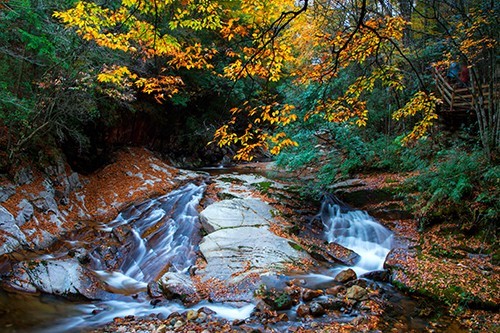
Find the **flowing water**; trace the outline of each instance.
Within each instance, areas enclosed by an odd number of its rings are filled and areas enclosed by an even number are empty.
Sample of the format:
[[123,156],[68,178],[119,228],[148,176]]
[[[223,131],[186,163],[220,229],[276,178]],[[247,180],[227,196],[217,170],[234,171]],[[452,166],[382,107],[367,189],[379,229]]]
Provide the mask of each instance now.
[[[185,311],[186,307],[174,301],[152,305],[146,292],[148,282],[156,281],[167,271],[186,274],[195,261],[199,234],[199,225],[197,207],[205,191],[205,185],[189,184],[169,194],[132,206],[122,212],[112,221],[106,224],[98,224],[79,231],[63,242],[68,245],[62,248],[87,248],[93,273],[105,284],[104,301],[74,302],[48,295],[8,294],[0,291],[0,331],[8,333],[28,332],[33,333],[82,332],[109,322],[115,317],[144,316],[151,314],[162,314],[166,316],[175,311]],[[322,205],[320,215],[325,231],[324,237],[329,242],[335,242],[359,254],[360,258],[353,268],[358,275],[371,271],[382,269],[385,258],[392,246],[393,234],[364,212],[349,209],[328,199]],[[254,308],[252,304],[239,308],[226,304],[201,303],[192,308],[209,307],[227,320],[249,318]],[[126,235],[116,256],[124,259],[107,261],[103,259],[100,239],[121,233]],[[331,283],[336,274],[346,267],[339,266],[330,268],[327,272],[313,273],[302,276],[310,288],[315,287],[320,288]],[[67,257],[68,253],[60,250],[48,254],[26,257],[25,260],[32,259],[56,260]]]
[[385,259],[392,247],[393,237],[392,233],[364,211],[348,209],[341,205],[326,199],[321,208],[321,219],[323,223],[325,231],[325,236],[328,242],[339,244],[353,251],[359,255],[360,259],[353,268],[358,275],[372,271],[382,270]]
[[[123,317],[129,315],[144,316],[150,314],[162,314],[166,316],[172,312],[185,310],[184,306],[175,302],[153,306],[145,293],[148,282],[157,281],[165,271],[184,273],[193,265],[196,259],[197,242],[199,238],[199,227],[197,207],[205,189],[205,185],[189,184],[169,194],[132,206],[122,212],[110,223],[91,226],[92,230],[82,230],[78,233],[81,237],[64,240],[71,247],[90,247],[89,256],[95,274],[106,286],[106,300],[86,303],[70,302],[50,295],[37,296],[0,293],[0,332],[78,332],[110,322],[116,317]],[[98,253],[103,250],[98,246],[112,233],[123,226],[130,226],[129,235],[119,251],[126,252],[125,258],[117,269],[110,268]],[[228,319],[249,317],[253,305],[237,309],[228,305],[200,303],[196,307],[207,306]],[[66,251],[31,257],[29,259],[57,260],[66,256]]]

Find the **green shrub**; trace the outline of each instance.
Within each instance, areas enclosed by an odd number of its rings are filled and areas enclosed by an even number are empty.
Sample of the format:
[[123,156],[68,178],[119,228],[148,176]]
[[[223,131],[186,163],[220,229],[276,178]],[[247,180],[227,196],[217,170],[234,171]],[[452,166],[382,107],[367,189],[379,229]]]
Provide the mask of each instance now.
[[417,176],[411,179],[407,184],[410,192],[417,192],[415,208],[422,227],[424,228],[432,224],[446,221],[459,222],[465,230],[477,230],[481,226],[493,224],[494,229],[498,229],[497,221],[499,216],[500,196],[498,187],[500,176],[500,167],[490,163],[481,151],[466,152],[461,150],[453,149],[439,153],[437,162],[424,170]]

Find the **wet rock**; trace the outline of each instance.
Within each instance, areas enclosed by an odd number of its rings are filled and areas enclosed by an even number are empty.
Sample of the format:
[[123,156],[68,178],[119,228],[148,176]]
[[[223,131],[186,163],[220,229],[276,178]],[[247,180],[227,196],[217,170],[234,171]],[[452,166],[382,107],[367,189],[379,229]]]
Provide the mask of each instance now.
[[322,305],[320,303],[316,302],[311,302],[309,306],[310,310],[310,313],[315,317],[319,317],[325,314],[326,312]]
[[310,310],[309,306],[305,304],[300,304],[302,305],[299,305],[296,311],[297,316],[303,318],[310,314]]
[[204,229],[210,233],[225,228],[248,227],[255,227],[268,226],[271,219],[272,221],[272,207],[260,200],[259,199],[234,199],[217,202],[209,206],[200,213],[200,220]]
[[198,323],[202,323],[206,321],[208,317],[208,316],[205,312],[201,311],[200,312],[199,310],[198,315],[195,321]]
[[341,309],[346,307],[346,303],[343,299],[330,297],[328,297],[317,301],[324,309],[333,310],[341,310]]
[[206,267],[197,273],[227,281],[231,284],[243,280],[249,273],[258,273],[264,271],[279,271],[285,264],[297,262],[308,257],[305,253],[297,250],[292,247],[287,239],[277,236],[265,228],[243,227],[239,228],[222,229],[205,236],[200,245],[200,250],[207,262]]
[[359,286],[355,285],[347,289],[346,296],[346,298],[355,300],[357,301],[365,299],[368,293],[367,290]]
[[158,326],[154,332],[157,333],[166,333],[167,331],[167,326],[164,324],[160,324],[162,325]]
[[330,295],[336,296],[340,294],[344,294],[346,291],[347,290],[345,286],[341,285],[338,285],[327,289],[325,292]]
[[348,288],[355,285],[359,286],[363,288],[367,288],[368,284],[366,280],[364,279],[355,279],[357,280],[350,281],[344,285]]
[[283,292],[277,292],[271,291],[265,296],[263,300],[272,307],[273,310],[288,310],[292,308],[293,304],[292,298],[287,294]]
[[148,295],[153,298],[161,298],[163,295],[163,293],[158,283],[154,281],[148,283],[147,288]]
[[323,291],[321,290],[304,289],[302,292],[302,300],[306,302],[308,302],[322,295],[323,295]]
[[178,272],[168,272],[161,277],[160,282],[161,289],[163,293],[167,299],[178,299],[182,300],[185,304],[191,304],[195,303],[199,300],[196,289],[189,275]]
[[95,299],[100,296],[96,291],[95,286],[99,286],[99,281],[95,278],[91,272],[80,266],[76,260],[71,260],[35,261],[25,262],[21,262],[15,265],[10,275],[4,279],[4,285],[10,289],[28,292],[42,292],[51,294],[77,298],[82,296],[89,299]]
[[335,276],[335,281],[337,282],[344,283],[357,279],[357,275],[356,275],[355,271],[349,268],[349,269],[344,270],[339,273]]
[[269,304],[262,300],[261,300],[259,301],[258,301],[255,307],[255,310],[260,312],[265,313],[273,310],[271,309],[273,308]]
[[386,270],[380,270],[378,271],[374,271],[363,274],[362,277],[368,279],[381,282],[389,282],[390,278],[390,275],[388,271]]
[[299,287],[294,285],[290,285],[292,286],[288,286],[283,289],[292,299],[294,304],[298,304],[300,300],[302,292],[302,288]]

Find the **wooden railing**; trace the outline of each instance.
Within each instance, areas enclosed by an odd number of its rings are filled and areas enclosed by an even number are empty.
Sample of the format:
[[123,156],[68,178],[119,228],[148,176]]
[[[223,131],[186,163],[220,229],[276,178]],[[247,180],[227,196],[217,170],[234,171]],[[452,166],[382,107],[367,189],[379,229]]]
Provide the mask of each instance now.
[[[432,73],[436,83],[436,86],[442,98],[445,103],[449,108],[443,108],[443,111],[469,111],[473,109],[474,105],[474,96],[470,87],[461,88],[453,87],[443,76],[440,71],[433,67]],[[483,103],[487,106],[490,102],[488,85],[482,85],[481,89],[483,93]]]

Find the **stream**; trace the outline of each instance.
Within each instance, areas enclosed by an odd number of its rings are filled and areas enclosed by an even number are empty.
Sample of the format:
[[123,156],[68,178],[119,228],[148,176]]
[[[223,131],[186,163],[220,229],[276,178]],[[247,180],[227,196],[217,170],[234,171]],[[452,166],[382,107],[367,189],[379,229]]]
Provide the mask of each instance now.
[[[164,196],[131,206],[122,212],[111,222],[94,224],[75,232],[50,249],[50,253],[28,254],[14,258],[19,262],[0,262],[0,274],[7,275],[20,263],[36,260],[52,261],[63,260],[75,260],[75,249],[86,249],[82,255],[94,278],[101,282],[102,290],[98,291],[100,301],[70,300],[62,297],[45,294],[33,295],[0,291],[0,331],[8,333],[21,332],[47,333],[52,332],[84,332],[112,321],[114,317],[139,316],[158,314],[166,317],[174,311],[182,312],[187,309],[182,303],[176,301],[153,303],[147,292],[149,282],[157,281],[166,271],[189,275],[189,268],[195,264],[200,237],[200,225],[197,209],[207,185],[189,184]],[[324,236],[327,241],[339,244],[359,254],[360,258],[352,268],[358,275],[383,269],[384,260],[392,246],[393,234],[364,212],[352,210],[331,202],[323,202],[319,215],[324,226]],[[254,310],[254,304],[237,307],[231,304],[202,302],[189,309],[209,308],[228,320],[249,318]],[[331,281],[345,266],[339,265],[320,272],[314,272],[301,276],[308,284],[309,288],[320,288]],[[395,302],[411,302],[407,298],[385,285]],[[103,249],[101,240],[118,238],[121,242],[121,249],[109,242],[109,247]],[[418,330],[426,324],[418,321],[410,325]],[[404,307],[415,307],[415,304],[408,304]]]

